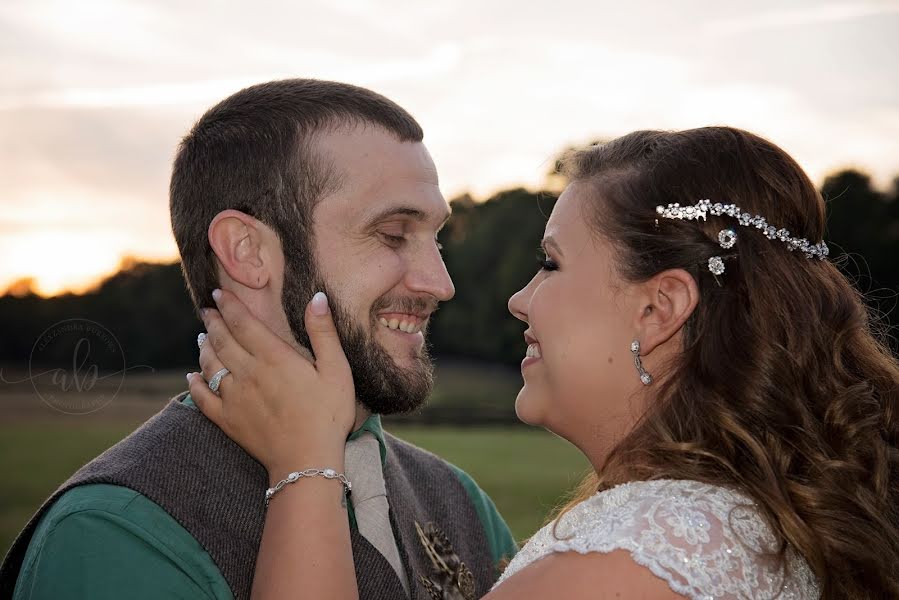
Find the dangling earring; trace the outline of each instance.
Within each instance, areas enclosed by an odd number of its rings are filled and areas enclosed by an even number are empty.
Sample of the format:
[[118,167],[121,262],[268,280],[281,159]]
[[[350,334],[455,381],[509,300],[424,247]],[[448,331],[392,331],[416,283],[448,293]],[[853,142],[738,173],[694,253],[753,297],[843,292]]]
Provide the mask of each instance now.
[[643,367],[639,352],[640,352],[640,345],[639,341],[635,340],[631,344],[630,349],[634,358],[634,364],[638,372],[640,380],[644,385],[650,385],[653,381],[652,377]]

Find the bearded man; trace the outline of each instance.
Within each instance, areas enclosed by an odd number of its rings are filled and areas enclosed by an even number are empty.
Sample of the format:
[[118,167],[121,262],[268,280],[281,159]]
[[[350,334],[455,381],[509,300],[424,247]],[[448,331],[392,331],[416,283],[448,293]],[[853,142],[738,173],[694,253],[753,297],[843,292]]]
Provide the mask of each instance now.
[[[424,337],[431,314],[455,293],[435,238],[450,214],[419,124],[399,105],[371,91],[342,83],[297,79],[259,84],[234,94],[206,112],[182,142],[175,158],[170,188],[171,221],[188,287],[197,310],[214,306],[211,295],[216,287],[233,291],[251,312],[297,351],[311,357],[303,315],[314,292],[326,291],[353,376],[358,401],[355,429],[346,442],[346,471],[354,486],[347,509],[361,599],[427,598],[439,588],[441,573],[434,573],[433,550],[452,552],[464,566],[467,585],[475,596],[486,594],[498,575],[500,564],[517,550],[510,533],[489,497],[460,469],[383,431],[379,415],[409,412],[423,405],[432,387],[432,367]],[[80,469],[48,499],[15,542],[0,571],[0,598],[249,598],[263,524],[268,477],[264,468],[201,414],[185,391],[129,436]]]

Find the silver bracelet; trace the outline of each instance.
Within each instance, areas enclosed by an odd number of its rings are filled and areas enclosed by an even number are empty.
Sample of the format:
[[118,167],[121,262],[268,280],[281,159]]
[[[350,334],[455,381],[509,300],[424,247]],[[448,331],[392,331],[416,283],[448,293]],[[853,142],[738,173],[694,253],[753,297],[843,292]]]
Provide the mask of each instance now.
[[307,469],[303,471],[298,471],[292,472],[284,479],[278,482],[275,486],[268,489],[265,494],[265,506],[267,507],[271,498],[280,491],[287,485],[295,482],[302,478],[320,476],[329,479],[337,479],[343,484],[345,495],[349,495],[352,489],[352,485],[345,475],[341,474],[330,468],[324,469]]

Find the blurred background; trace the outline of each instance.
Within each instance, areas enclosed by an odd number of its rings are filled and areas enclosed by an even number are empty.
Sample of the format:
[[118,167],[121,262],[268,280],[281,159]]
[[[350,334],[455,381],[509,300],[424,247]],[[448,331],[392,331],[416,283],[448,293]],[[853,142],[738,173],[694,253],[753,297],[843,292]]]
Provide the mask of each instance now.
[[384,421],[390,430],[440,454],[472,474],[491,495],[520,540],[532,534],[588,466],[578,452],[551,434],[516,423],[513,404],[521,380],[517,366],[524,354],[523,326],[507,313],[506,300],[534,275],[537,243],[562,182],[553,169],[562,150],[645,128],[678,129],[719,123],[742,127],[769,138],[793,154],[820,186],[829,210],[827,238],[833,258],[867,296],[879,327],[891,340],[899,270],[899,0],[715,2],[711,0],[523,3],[505,0],[406,3],[378,0],[255,2],[252,8],[222,2],[5,0],[0,6],[0,452],[0,551],[4,551],[41,501],[79,466],[130,432],[185,387],[183,373],[196,369],[196,335],[201,329],[186,293],[169,224],[167,192],[170,164],[178,141],[207,107],[244,86],[283,77],[318,77],[368,86],[400,103],[420,121],[454,214],[441,239],[458,294],[436,314],[430,333],[438,368],[434,397],[421,413]]

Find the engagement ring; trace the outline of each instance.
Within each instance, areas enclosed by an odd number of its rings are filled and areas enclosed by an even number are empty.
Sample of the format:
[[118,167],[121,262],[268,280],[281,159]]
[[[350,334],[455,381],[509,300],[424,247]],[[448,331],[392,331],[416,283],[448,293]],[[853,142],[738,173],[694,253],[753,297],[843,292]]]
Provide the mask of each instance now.
[[230,371],[226,368],[222,368],[214,374],[207,384],[212,392],[217,394],[222,380],[226,375],[230,374]]

